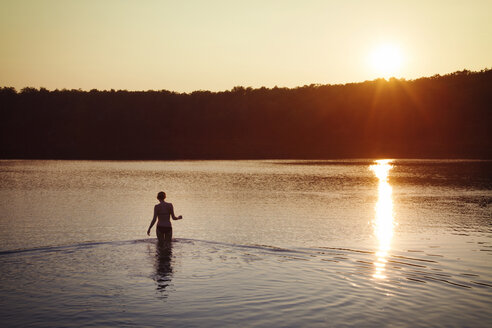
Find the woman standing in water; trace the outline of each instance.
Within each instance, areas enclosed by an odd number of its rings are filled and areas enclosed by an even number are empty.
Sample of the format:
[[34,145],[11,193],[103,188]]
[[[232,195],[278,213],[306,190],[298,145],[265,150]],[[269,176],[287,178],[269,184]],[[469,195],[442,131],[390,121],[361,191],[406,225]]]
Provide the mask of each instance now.
[[156,230],[156,234],[160,245],[164,244],[169,245],[172,240],[172,227],[170,219],[172,217],[173,220],[177,220],[182,219],[182,216],[176,217],[174,213],[173,204],[163,201],[166,197],[166,193],[162,191],[157,194],[157,199],[159,200],[159,204],[155,205],[153,218],[146,234],[150,236],[150,232],[157,219],[158,219]]

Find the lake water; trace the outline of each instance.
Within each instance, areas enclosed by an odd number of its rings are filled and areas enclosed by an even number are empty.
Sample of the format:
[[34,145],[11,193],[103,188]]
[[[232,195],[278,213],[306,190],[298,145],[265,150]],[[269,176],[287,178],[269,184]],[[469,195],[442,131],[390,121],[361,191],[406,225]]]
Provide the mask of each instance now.
[[[491,327],[492,321],[492,161],[449,160],[243,161],[9,161],[0,161],[0,327],[144,326],[201,327],[249,326],[258,327],[400,327]],[[153,229],[151,237],[146,235],[159,190],[167,191],[167,199],[184,219],[172,222],[175,240],[171,249],[158,249]]]

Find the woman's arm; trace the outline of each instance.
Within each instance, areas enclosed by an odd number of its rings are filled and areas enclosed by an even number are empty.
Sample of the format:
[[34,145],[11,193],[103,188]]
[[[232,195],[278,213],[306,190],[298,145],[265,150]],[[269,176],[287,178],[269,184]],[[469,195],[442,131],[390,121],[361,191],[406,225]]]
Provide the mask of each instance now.
[[177,217],[175,216],[173,206],[174,205],[170,204],[170,210],[171,216],[173,220],[178,220],[182,219],[182,216],[181,215]]
[[155,205],[154,209],[154,213],[153,218],[148,229],[147,234],[148,235],[150,236],[150,233],[151,229],[155,223],[157,218],[157,208]]

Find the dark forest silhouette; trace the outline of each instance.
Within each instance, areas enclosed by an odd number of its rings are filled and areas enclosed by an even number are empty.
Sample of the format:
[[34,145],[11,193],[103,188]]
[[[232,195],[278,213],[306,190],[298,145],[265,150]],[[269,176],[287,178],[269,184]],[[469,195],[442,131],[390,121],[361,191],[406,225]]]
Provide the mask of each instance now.
[[54,90],[25,88],[18,92],[13,88],[0,88],[0,158],[114,159],[313,158],[361,158],[365,157],[420,158],[492,158],[492,70],[472,72],[466,70],[443,76],[436,76],[414,80],[383,79],[342,85],[311,85],[292,89],[284,88],[261,88],[257,89],[238,87],[222,92],[196,91],[189,94],[164,91],[108,91]]

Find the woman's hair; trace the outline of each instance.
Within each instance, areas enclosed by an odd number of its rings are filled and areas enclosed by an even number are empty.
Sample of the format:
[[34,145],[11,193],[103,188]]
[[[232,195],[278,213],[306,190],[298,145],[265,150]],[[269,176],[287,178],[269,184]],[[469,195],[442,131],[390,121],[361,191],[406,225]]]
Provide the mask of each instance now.
[[157,194],[157,199],[159,200],[163,200],[167,197],[166,196],[165,192],[161,191]]

